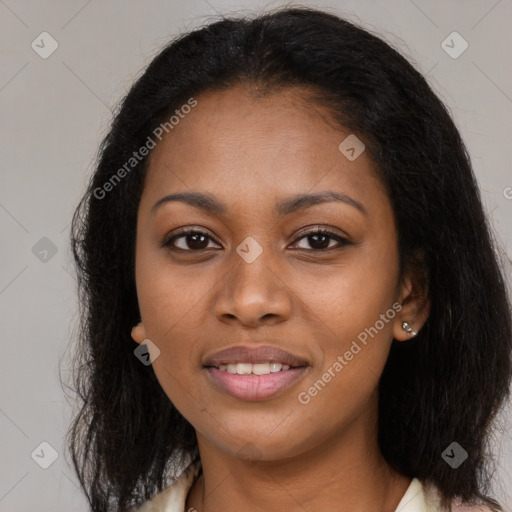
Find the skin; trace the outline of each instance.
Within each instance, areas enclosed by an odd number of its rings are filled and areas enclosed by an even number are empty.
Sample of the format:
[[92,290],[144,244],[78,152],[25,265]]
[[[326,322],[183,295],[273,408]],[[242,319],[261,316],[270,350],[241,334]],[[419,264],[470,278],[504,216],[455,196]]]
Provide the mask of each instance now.
[[[420,289],[408,271],[400,279],[396,228],[391,203],[366,151],[351,162],[337,148],[350,132],[336,124],[327,111],[305,100],[306,89],[286,89],[263,96],[244,84],[225,91],[202,93],[195,108],[153,150],[138,213],[136,248],[136,283],[142,321],[131,332],[138,344],[149,338],[162,351],[153,363],[155,374],[172,403],[196,429],[203,471],[188,494],[186,510],[193,506],[198,512],[225,511],[332,510],[393,512],[412,480],[393,471],[382,457],[377,444],[378,382],[394,338],[403,342],[413,337],[401,327],[407,320],[417,332],[429,316],[425,290]],[[273,399],[252,402],[237,400],[214,388],[202,365],[205,357],[221,349],[241,344],[252,345],[271,344],[304,358],[309,365],[301,380]],[[309,389],[348,349],[360,333],[375,323],[395,302],[404,306],[306,406],[298,401],[298,394]],[[345,194],[365,206],[366,214],[345,202],[324,202],[279,218],[274,209],[275,203],[294,195],[329,190]],[[182,202],[166,202],[152,214],[151,207],[166,194],[193,190],[211,194],[228,206],[225,214],[209,214]],[[210,236],[201,244],[186,236],[174,241],[177,251],[161,243],[182,226],[196,227]],[[242,259],[235,250],[250,235],[264,250],[251,264]],[[341,247],[335,238],[313,240],[302,231],[322,226],[353,243]]]

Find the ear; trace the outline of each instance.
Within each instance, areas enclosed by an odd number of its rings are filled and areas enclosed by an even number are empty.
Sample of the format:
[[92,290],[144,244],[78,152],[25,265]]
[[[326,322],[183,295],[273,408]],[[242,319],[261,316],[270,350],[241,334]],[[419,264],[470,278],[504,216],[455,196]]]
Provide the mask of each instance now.
[[[420,330],[427,320],[430,312],[430,301],[428,297],[428,280],[427,275],[421,254],[416,253],[406,265],[402,279],[398,289],[398,296],[397,301],[403,308],[395,315],[393,330],[393,337],[399,341],[407,341],[414,337]],[[409,332],[402,326],[405,321],[414,332]]]
[[145,328],[142,322],[143,321],[141,321],[132,328],[131,335],[132,339],[139,344],[143,343],[146,338],[146,333]]

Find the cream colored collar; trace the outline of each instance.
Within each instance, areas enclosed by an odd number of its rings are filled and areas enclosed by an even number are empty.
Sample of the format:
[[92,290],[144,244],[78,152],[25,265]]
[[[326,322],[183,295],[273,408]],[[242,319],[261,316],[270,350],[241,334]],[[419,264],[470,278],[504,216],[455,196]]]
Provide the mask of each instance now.
[[[194,512],[185,510],[187,495],[195,480],[201,467],[200,461],[187,467],[176,481],[153,498],[132,512]],[[394,512],[442,512],[439,503],[439,495],[435,488],[424,485],[417,478],[413,478],[405,493]],[[451,511],[478,512],[484,508],[464,508],[454,507]]]

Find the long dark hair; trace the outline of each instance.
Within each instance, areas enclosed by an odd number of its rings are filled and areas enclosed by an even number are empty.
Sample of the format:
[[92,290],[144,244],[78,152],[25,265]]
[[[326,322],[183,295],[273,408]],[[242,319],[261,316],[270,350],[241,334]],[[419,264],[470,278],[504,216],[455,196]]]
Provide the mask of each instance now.
[[[493,237],[486,219],[468,154],[450,115],[423,78],[397,51],[374,35],[337,16],[309,8],[287,8],[253,18],[224,18],[174,40],[156,56],[125,97],[101,146],[96,169],[72,220],[72,247],[78,273],[81,317],[74,386],[82,404],[67,434],[74,466],[93,511],[122,510],[151,498],[177,476],[186,458],[199,459],[194,429],[173,406],[156,379],[152,366],[145,366],[133,355],[137,344],[130,338],[131,328],[140,320],[134,274],[136,219],[148,161],[147,156],[131,166],[126,165],[159,126],[192,97],[199,99],[202,91],[226,89],[238,83],[257,84],[262,92],[299,85],[313,91],[315,101],[329,108],[340,124],[363,139],[392,203],[398,231],[401,267],[414,261],[422,266],[427,277],[431,311],[427,322],[413,341],[393,344],[380,383],[378,442],[385,459],[397,472],[437,485],[446,507],[453,497],[502,509],[488,494],[491,482],[488,444],[495,418],[509,392],[512,369],[512,332],[510,307]],[[466,451],[469,457],[455,470],[440,455],[454,441]]]

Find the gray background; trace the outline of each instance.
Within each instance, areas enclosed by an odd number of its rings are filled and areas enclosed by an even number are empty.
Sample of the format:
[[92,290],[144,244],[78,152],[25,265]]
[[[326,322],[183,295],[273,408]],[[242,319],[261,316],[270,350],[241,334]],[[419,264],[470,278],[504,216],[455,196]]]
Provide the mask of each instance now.
[[[69,353],[72,349],[77,316],[73,269],[68,246],[69,220],[90,174],[99,142],[107,130],[113,108],[142,69],[170,37],[203,24],[220,13],[253,13],[285,5],[281,2],[205,0],[134,2],[85,0],[39,2],[0,0],[0,117],[2,121],[0,211],[0,307],[3,333],[0,383],[0,512],[67,512],[87,509],[62,442],[70,420],[73,405],[67,400],[59,382],[59,362],[66,382],[69,378]],[[512,149],[510,123],[512,108],[511,33],[512,0],[431,1],[419,0],[332,1],[328,2],[305,2],[301,5],[322,7],[360,23],[381,35],[410,59],[427,77],[430,84],[448,105],[467,144],[482,191],[482,197],[504,252],[512,256],[512,177],[510,166]],[[501,428],[509,433],[495,433],[493,451],[499,457],[494,493],[512,512],[512,416],[510,407],[503,413]],[[470,44],[467,50],[456,59],[447,54],[440,44],[455,30]],[[30,46],[45,30],[58,42],[58,49],[44,60]],[[49,461],[51,449],[38,447],[44,440],[56,450],[58,457],[47,470],[35,463]],[[506,272],[510,283],[512,267],[505,257]],[[462,48],[457,40],[455,50]]]

